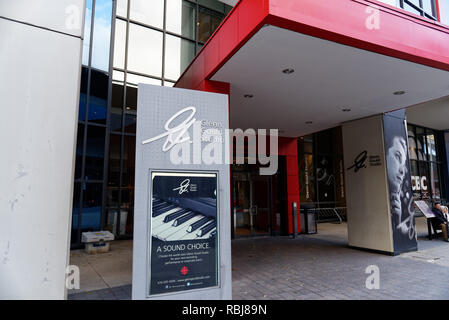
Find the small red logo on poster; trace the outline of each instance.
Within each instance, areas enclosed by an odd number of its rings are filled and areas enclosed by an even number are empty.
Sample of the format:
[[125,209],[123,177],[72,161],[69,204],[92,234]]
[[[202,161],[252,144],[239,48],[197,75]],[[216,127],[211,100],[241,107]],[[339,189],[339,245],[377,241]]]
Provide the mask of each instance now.
[[180,271],[182,275],[188,275],[186,274],[190,271],[189,270],[186,266],[183,266]]

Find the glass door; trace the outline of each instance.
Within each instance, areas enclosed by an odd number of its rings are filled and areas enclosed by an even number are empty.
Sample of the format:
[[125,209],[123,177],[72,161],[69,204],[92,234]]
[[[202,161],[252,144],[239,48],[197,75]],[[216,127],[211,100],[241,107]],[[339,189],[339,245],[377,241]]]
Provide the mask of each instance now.
[[268,235],[271,233],[270,216],[271,218],[271,199],[270,194],[271,180],[269,176],[261,176],[250,173],[234,173],[233,178],[234,206],[233,210],[234,218],[234,234],[236,238],[240,237],[244,237]]

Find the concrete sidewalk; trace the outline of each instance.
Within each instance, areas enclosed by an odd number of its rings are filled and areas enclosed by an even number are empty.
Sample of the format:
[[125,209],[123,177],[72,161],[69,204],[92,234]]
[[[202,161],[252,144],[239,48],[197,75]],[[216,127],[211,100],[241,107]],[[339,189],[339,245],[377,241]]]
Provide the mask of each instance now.
[[[233,299],[286,299],[290,300],[319,299],[449,299],[449,244],[438,239],[430,241],[425,238],[427,230],[424,218],[417,218],[417,225],[419,236],[419,251],[394,257],[347,248],[346,224],[320,224],[317,235],[303,235],[294,240],[287,237],[265,238],[234,240],[232,244],[232,257]],[[73,251],[71,255],[71,264],[79,265],[81,274],[81,289],[69,292],[69,299],[131,299],[132,241],[115,241],[109,254],[88,255],[81,251]],[[365,269],[371,265],[377,265],[380,270],[380,290],[370,290],[365,287],[366,276]]]

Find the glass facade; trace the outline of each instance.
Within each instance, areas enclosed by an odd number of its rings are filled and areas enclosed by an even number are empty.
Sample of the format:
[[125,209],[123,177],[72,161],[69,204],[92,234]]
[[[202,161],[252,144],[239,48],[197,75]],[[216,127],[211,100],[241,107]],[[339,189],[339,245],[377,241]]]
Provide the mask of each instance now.
[[408,130],[409,150],[411,171],[412,187],[415,200],[426,200],[430,201],[435,200],[441,201],[444,196],[442,181],[442,168],[441,151],[439,145],[440,134],[434,130],[408,124]]
[[319,208],[340,207],[345,207],[346,203],[343,156],[342,137],[341,127],[338,127],[299,138],[299,172],[300,204]]
[[72,247],[81,246],[81,232],[103,229],[112,231],[117,238],[132,236],[134,205],[134,174],[137,98],[137,83],[144,83],[156,85],[172,86],[232,8],[217,0],[201,0],[195,1],[175,0],[87,0],[83,47],[77,146],[76,153],[75,177],[72,228]]
[[449,0],[439,0],[439,6],[440,18],[441,22],[447,25],[449,25]]
[[[428,18],[433,20],[437,20],[437,11],[436,4],[435,0],[378,0],[380,1],[393,6],[399,7],[409,12]],[[442,0],[445,1],[447,0]]]

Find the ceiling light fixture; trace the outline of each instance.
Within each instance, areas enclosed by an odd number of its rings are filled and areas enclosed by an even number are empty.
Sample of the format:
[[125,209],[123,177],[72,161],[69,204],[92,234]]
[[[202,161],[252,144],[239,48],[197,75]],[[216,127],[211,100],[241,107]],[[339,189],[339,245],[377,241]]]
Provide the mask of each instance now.
[[286,68],[288,69],[284,69],[282,72],[285,74],[291,74],[295,72],[295,70],[291,68]]

